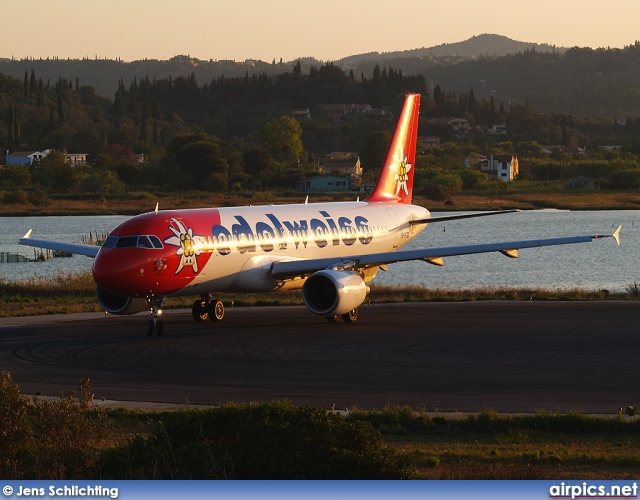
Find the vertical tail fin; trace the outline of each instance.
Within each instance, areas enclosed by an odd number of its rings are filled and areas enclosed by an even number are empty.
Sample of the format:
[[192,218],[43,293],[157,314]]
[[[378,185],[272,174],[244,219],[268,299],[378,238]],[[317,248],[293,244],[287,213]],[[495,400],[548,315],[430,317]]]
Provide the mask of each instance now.
[[390,145],[376,185],[371,195],[366,199],[370,202],[394,202],[411,204],[413,184],[420,98],[420,94],[408,94],[406,98]]

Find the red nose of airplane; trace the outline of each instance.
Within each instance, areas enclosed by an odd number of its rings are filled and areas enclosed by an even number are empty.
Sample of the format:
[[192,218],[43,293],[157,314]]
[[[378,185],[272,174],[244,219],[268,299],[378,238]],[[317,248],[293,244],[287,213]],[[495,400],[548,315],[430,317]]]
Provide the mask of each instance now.
[[[93,267],[93,276],[97,285],[104,290],[117,295],[129,297],[167,296],[173,294],[190,284],[206,264],[211,254],[200,255],[194,246],[193,228],[173,217],[178,212],[168,212],[159,214],[151,213],[137,216],[124,222],[114,229],[96,256]],[[203,226],[210,223],[205,214],[200,216]]]
[[97,285],[101,288],[114,294],[131,297],[138,296],[145,296],[155,293],[156,281],[152,276],[148,276],[148,266],[145,258],[139,255],[141,250],[134,248],[107,248],[103,247],[95,258],[93,269],[93,277]]

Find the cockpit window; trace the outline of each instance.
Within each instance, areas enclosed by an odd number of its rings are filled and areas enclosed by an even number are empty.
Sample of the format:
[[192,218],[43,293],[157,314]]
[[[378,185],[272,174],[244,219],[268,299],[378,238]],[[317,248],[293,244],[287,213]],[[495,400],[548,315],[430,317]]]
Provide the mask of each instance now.
[[126,248],[135,247],[137,244],[137,236],[124,236],[126,237],[122,237],[118,238],[118,240],[116,244],[116,248]]
[[103,244],[103,247],[110,248],[131,248],[135,247],[153,249],[162,249],[163,247],[161,240],[156,235],[143,235],[139,236],[125,236],[121,237],[109,236]]
[[117,245],[116,244],[118,238],[113,236],[108,236],[106,240],[104,241],[103,246],[103,247],[108,248],[113,248]]
[[154,248],[161,249],[163,248],[163,246],[160,240],[157,236],[152,236],[149,236],[149,238]]
[[151,242],[147,236],[139,236],[138,239],[137,245],[138,247],[147,248],[153,248],[153,246]]

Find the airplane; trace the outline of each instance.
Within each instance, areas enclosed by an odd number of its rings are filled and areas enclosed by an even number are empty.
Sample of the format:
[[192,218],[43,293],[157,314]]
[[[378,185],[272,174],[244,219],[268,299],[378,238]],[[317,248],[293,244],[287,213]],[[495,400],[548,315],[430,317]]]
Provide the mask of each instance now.
[[92,269],[98,303],[108,314],[125,315],[148,310],[152,314],[146,325],[146,335],[162,335],[164,331],[161,316],[168,297],[197,295],[192,307],[193,320],[222,320],[225,306],[215,295],[226,292],[249,293],[301,289],[304,303],[309,310],[333,323],[341,320],[350,323],[357,321],[359,306],[365,301],[371,280],[391,263],[418,259],[441,267],[444,257],[497,251],[509,257],[518,258],[518,249],[589,242],[595,239],[613,237],[619,246],[620,227],[612,234],[579,236],[412,250],[400,250],[429,224],[465,218],[512,213],[520,210],[503,210],[432,217],[426,208],[412,204],[420,94],[408,94],[406,98],[374,190],[364,201],[308,203],[299,204],[188,209],[184,210],[157,210],[132,217],[113,229],[101,247],[31,238],[31,229],[20,240],[20,244],[70,252],[95,258]]

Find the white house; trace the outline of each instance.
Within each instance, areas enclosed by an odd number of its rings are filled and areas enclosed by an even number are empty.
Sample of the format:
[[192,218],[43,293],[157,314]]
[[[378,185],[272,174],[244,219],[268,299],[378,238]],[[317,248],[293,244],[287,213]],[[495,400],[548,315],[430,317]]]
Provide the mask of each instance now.
[[485,172],[491,177],[495,177],[499,178],[505,182],[510,182],[516,179],[519,172],[518,158],[514,155],[492,155],[487,159],[481,162],[481,171]]
[[41,152],[39,151],[17,151],[13,153],[9,154],[9,151],[7,151],[6,158],[6,165],[30,165],[34,163],[39,161],[47,155],[51,150],[45,150]]
[[[34,162],[38,162],[48,155],[53,150],[49,149],[41,151],[18,151],[10,154],[7,150],[6,161],[6,165],[32,165]],[[68,153],[64,150],[65,161],[73,166],[82,165],[87,165],[87,154],[83,153]]]
[[80,165],[86,165],[87,163],[87,156],[89,155],[82,153],[77,153],[73,154],[65,153],[65,161],[73,166]]
[[357,153],[349,152],[334,152],[325,156],[325,161],[323,165],[318,168],[321,173],[338,173],[342,175],[349,175],[354,174],[358,176],[362,176],[362,167]]

